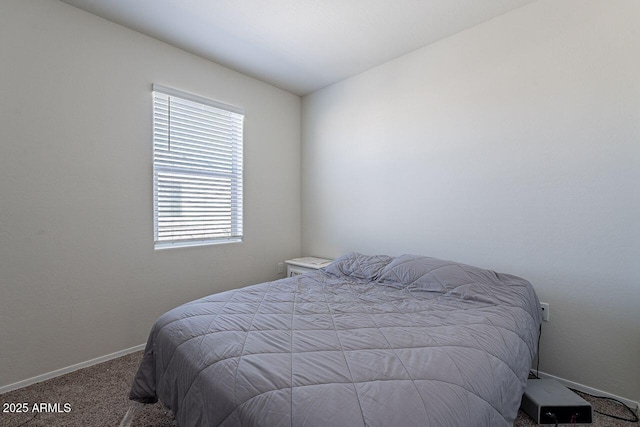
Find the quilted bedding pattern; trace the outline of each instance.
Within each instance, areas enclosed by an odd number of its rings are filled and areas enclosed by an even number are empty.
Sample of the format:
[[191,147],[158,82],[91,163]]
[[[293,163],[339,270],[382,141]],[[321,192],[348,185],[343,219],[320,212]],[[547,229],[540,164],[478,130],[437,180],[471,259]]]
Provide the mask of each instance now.
[[159,317],[153,328],[129,398],[143,402],[155,402],[158,398],[174,411],[179,426],[512,426],[536,349],[537,332],[540,323],[539,302],[531,285],[521,278],[448,261],[408,255],[395,258],[347,253],[324,270],[216,294],[180,306]]

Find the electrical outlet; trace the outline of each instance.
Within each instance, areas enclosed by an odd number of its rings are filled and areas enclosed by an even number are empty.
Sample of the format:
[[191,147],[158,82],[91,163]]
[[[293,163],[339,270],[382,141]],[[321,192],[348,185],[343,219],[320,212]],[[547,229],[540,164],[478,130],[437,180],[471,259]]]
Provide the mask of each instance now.
[[281,262],[277,264],[277,273],[279,274],[283,274],[284,272],[284,263]]
[[540,306],[542,314],[542,320],[545,321],[549,321],[549,313],[550,307],[548,303],[542,302],[541,301]]

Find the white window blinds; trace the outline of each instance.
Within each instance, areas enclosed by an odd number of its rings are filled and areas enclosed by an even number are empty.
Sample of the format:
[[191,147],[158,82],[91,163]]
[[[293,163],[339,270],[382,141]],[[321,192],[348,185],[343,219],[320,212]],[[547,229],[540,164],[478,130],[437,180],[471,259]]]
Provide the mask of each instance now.
[[242,204],[243,112],[236,108],[154,84],[153,91],[154,239],[156,249],[177,246],[185,246],[224,242],[236,242],[242,240]]

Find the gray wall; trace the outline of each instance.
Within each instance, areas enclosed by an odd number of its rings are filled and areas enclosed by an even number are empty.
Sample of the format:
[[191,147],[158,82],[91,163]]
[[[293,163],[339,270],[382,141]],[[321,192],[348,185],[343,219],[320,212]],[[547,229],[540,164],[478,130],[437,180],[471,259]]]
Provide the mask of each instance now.
[[543,0],[512,12],[303,98],[302,247],[304,254],[332,257],[349,250],[389,254],[414,253],[461,261],[519,275],[531,280],[541,299],[551,304],[551,321],[543,326],[541,371],[634,400],[640,399],[640,127],[640,2],[632,0],[605,2],[598,0]]
[[[0,1],[0,217],[0,382],[2,386],[143,343],[156,317],[178,304],[225,289],[278,278],[275,263],[300,254],[300,98],[57,1],[43,0],[6,0]],[[151,83],[158,83],[245,108],[245,236],[244,243],[153,251],[152,209],[152,138]]]

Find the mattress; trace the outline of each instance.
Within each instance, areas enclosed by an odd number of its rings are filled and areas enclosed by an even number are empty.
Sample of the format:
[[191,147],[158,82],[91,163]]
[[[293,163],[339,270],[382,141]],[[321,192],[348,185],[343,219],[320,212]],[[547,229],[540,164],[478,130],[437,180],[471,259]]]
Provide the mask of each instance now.
[[159,400],[173,410],[179,426],[513,426],[536,347],[540,319],[539,302],[532,285],[520,277],[435,258],[410,255],[396,257],[368,256],[351,252],[340,257],[323,270],[211,295],[177,307],[161,316],[153,326],[129,398],[146,404]]

